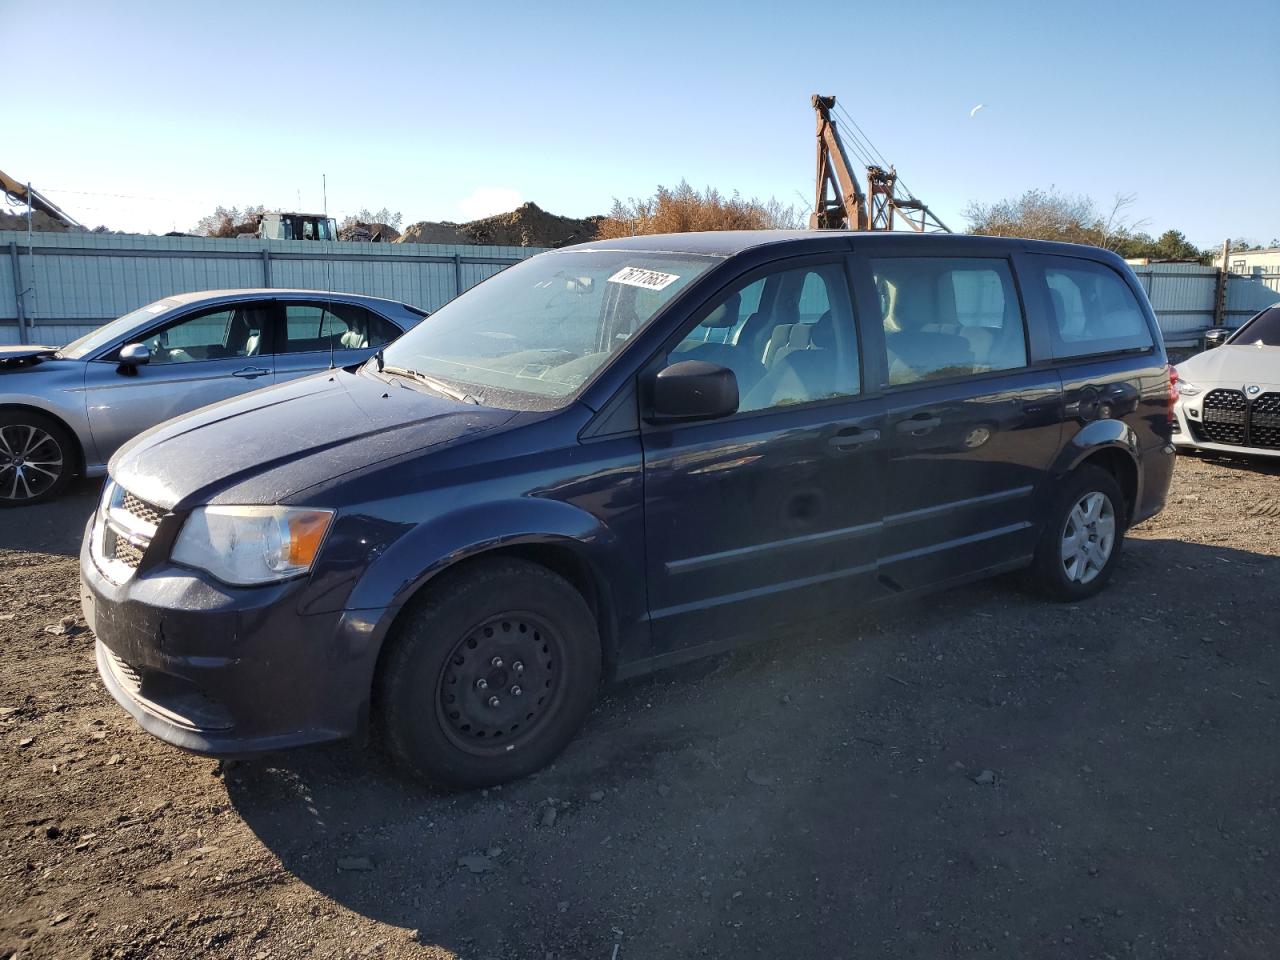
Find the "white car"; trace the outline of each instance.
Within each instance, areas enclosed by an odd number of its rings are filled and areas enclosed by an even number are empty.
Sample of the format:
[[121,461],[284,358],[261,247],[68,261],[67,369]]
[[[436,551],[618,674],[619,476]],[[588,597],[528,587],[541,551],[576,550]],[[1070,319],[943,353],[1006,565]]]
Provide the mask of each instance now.
[[1175,406],[1174,443],[1179,447],[1227,453],[1280,457],[1280,303],[1257,314],[1219,346],[1195,355],[1177,366],[1179,397]]

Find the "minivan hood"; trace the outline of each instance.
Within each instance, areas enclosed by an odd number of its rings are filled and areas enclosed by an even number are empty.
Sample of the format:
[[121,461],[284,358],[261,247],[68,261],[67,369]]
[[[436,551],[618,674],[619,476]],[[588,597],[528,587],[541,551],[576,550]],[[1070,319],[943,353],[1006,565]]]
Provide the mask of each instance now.
[[200,409],[156,426],[124,445],[110,461],[110,477],[134,495],[165,509],[208,503],[278,503],[296,491],[376,462],[492,429],[511,419],[515,413],[463,403],[429,394],[416,386],[384,382],[373,376],[339,369],[268,388]]
[[1271,386],[1280,385],[1280,347],[1274,347],[1232,343],[1200,353],[1177,365],[1179,376],[1199,385],[1219,384],[1237,388],[1248,385]]

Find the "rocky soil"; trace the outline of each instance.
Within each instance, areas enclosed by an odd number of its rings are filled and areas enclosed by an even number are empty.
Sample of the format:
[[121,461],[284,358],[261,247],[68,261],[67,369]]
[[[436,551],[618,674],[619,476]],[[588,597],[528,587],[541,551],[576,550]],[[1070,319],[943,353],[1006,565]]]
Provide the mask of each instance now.
[[405,229],[398,242],[445,244],[478,244],[543,247],[559,247],[588,241],[595,238],[601,217],[573,218],[555,215],[543,210],[529,201],[513,211],[465,223],[423,221],[412,224]]
[[553,769],[502,790],[447,795],[406,783],[365,748],[344,745],[229,764],[182,754],[141,733],[100,688],[77,601],[77,543],[96,492],[92,483],[51,507],[0,514],[0,958],[544,958],[800,957],[1275,958],[1280,942],[1280,468],[1182,457],[1168,511],[1133,532],[1112,588],[1090,603],[1053,606],[1022,596],[1008,580],[949,592],[920,605],[786,638],[607,690],[586,728]]

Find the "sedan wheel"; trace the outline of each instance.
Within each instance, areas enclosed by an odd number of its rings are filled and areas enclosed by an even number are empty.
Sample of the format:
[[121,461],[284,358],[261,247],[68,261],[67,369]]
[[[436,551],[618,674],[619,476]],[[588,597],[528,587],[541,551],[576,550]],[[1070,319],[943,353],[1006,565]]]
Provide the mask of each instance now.
[[31,422],[0,423],[0,499],[11,505],[32,502],[49,496],[60,486],[65,474],[67,456],[65,441],[59,438],[54,429]]
[[1065,574],[1069,580],[1084,584],[1092,582],[1105,567],[1115,545],[1116,523],[1114,507],[1106,495],[1100,492],[1090,492],[1080,499],[1068,514],[1062,536],[1061,557]]

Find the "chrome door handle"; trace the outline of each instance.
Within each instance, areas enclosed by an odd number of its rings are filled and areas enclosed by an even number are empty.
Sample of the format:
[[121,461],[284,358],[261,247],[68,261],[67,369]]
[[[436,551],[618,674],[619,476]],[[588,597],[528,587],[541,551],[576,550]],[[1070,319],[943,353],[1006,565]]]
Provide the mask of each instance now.
[[232,376],[243,378],[251,379],[269,374],[271,372],[267,369],[252,367],[247,367],[240,370],[233,372]]

